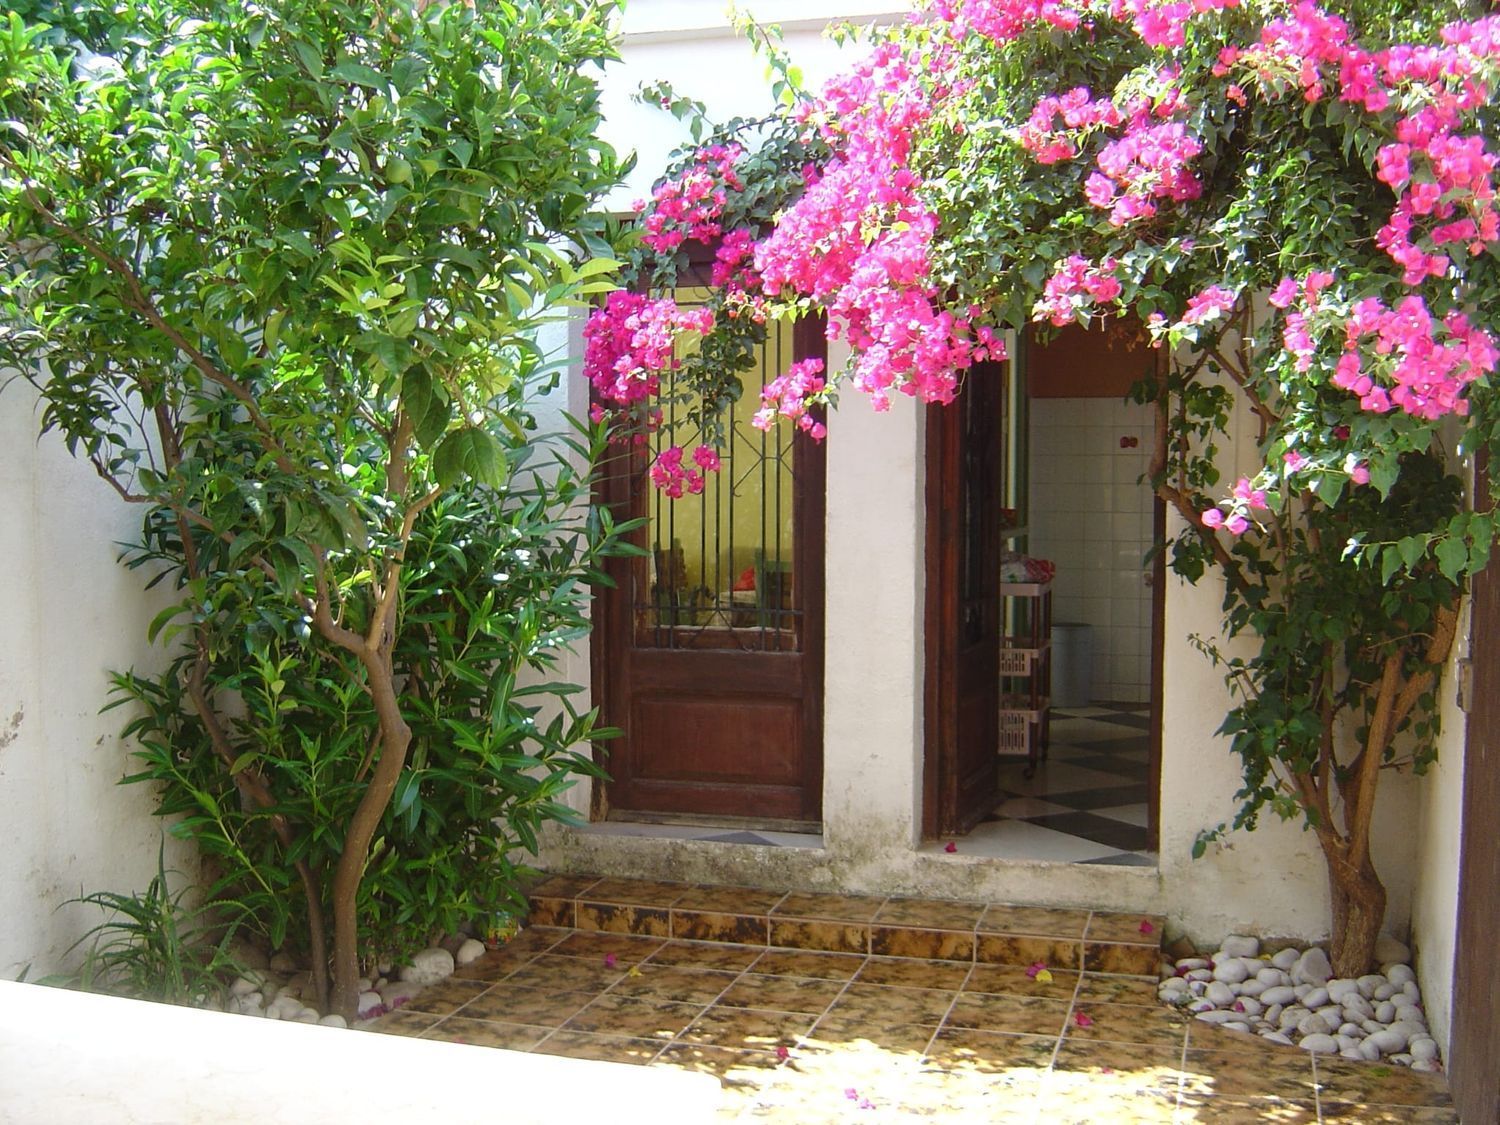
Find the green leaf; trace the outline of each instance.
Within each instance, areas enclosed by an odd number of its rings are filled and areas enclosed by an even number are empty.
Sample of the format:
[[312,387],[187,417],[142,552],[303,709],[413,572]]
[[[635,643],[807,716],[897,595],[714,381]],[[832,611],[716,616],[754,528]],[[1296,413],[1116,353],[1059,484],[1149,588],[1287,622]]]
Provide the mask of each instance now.
[[470,479],[496,488],[503,483],[505,458],[501,446],[489,432],[479,429],[467,427],[450,432],[444,437],[433,453],[433,470],[440,484],[449,488],[464,479]]
[[331,78],[383,91],[387,86],[387,78],[378,71],[366,65],[350,61],[345,61],[335,66],[330,73]]
[[1450,536],[1439,541],[1436,546],[1435,553],[1440,572],[1451,581],[1456,581],[1464,571],[1468,562],[1469,554],[1468,546],[1464,540],[1455,536]]
[[442,385],[433,379],[425,367],[418,365],[407,369],[402,378],[402,404],[411,419],[416,440],[425,448],[432,449],[443,435],[452,417],[452,405]]

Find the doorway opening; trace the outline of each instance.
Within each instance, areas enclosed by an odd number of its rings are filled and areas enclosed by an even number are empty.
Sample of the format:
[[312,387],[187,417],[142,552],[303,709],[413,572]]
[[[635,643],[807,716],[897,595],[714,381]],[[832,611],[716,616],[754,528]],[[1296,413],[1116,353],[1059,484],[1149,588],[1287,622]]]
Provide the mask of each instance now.
[[[1153,409],[1127,400],[1131,385],[1154,374],[1158,358],[1136,326],[1119,323],[1087,331],[1079,327],[1021,342],[1014,365],[1000,374],[976,370],[965,397],[988,377],[1000,386],[983,410],[929,422],[929,645],[926,833],[931,837],[966,833],[964,852],[1001,858],[1154,867],[1159,783],[1162,562],[1163,510],[1146,479],[1153,445]],[[993,634],[978,638],[973,624],[984,616],[971,602],[976,567],[993,574]],[[977,710],[996,715],[993,727],[963,716]]]

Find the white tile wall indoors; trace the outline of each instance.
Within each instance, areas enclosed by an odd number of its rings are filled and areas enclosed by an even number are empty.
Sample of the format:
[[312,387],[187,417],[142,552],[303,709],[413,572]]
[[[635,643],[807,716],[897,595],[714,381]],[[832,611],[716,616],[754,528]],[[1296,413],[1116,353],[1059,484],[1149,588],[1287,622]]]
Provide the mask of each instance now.
[[1028,554],[1055,561],[1054,621],[1087,623],[1092,626],[1093,700],[1143,703],[1149,700],[1152,602],[1145,556],[1151,542],[1153,503],[1150,487],[1140,479],[1148,468],[1152,433],[1151,408],[1108,398],[1033,398],[1030,404]]

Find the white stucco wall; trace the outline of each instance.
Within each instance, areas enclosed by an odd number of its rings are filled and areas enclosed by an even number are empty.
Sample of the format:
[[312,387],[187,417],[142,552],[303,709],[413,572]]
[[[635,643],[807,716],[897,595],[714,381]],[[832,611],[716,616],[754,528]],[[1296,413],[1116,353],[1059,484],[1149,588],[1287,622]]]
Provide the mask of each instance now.
[[[0,394],[0,499],[7,516],[3,534],[6,580],[0,587],[0,810],[0,977],[15,978],[29,963],[32,977],[59,969],[66,949],[101,917],[95,909],[60,905],[70,897],[97,890],[133,891],[144,887],[156,870],[159,826],[146,785],[118,786],[129,765],[120,731],[125,712],[98,713],[107,700],[109,672],[160,659],[148,651],[144,633],[158,602],[142,596],[143,575],[117,563],[118,544],[138,532],[140,513],[123,504],[86,464],[71,459],[56,434],[39,438],[35,392],[19,381]],[[169,847],[168,864],[183,867],[183,855]]]
[[[1255,833],[1236,833],[1197,861],[1190,856],[1197,833],[1232,818],[1241,775],[1226,742],[1213,734],[1231,703],[1221,676],[1187,639],[1218,633],[1221,590],[1170,579],[1166,597],[1160,866],[1156,869],[990,860],[919,843],[923,736],[924,521],[922,413],[903,399],[886,415],[875,415],[861,396],[850,392],[830,418],[828,444],[824,836],[821,848],[773,848],[571,830],[551,833],[541,861],[550,867],[656,877],[1160,911],[1169,915],[1171,930],[1211,941],[1237,929],[1305,939],[1327,934],[1328,908],[1325,867],[1315,839],[1298,825],[1266,820]],[[680,125],[658,110],[629,101],[640,83],[669,78],[678,92],[706,100],[716,115],[758,113],[766,104],[762,63],[714,17],[717,5],[635,1],[626,18],[623,60],[606,75],[607,139],[642,156],[634,181],[615,200],[622,208],[645,193],[670,149],[684,140]],[[815,32],[828,15],[864,15],[875,9],[847,3],[763,3],[754,9],[763,20],[790,17],[786,45],[813,81],[838,69],[837,52]],[[1404,937],[1410,917],[1415,858],[1404,829],[1377,840],[1376,859],[1390,892],[1389,928]],[[1382,781],[1382,822],[1412,827],[1429,789],[1389,775]],[[1257,469],[1251,420],[1240,418],[1222,467],[1228,480]],[[578,682],[587,683],[587,649],[574,660]],[[586,811],[588,796],[581,786],[573,795],[576,809]],[[572,399],[579,402],[581,383],[576,373]]]
[[1459,665],[1471,652],[1471,621],[1466,603],[1458,637],[1444,673],[1440,694],[1441,730],[1438,759],[1421,782],[1412,851],[1419,877],[1413,892],[1410,934],[1416,957],[1416,968],[1431,1028],[1446,1056],[1454,1005],[1452,993],[1456,939],[1467,715],[1459,706]]

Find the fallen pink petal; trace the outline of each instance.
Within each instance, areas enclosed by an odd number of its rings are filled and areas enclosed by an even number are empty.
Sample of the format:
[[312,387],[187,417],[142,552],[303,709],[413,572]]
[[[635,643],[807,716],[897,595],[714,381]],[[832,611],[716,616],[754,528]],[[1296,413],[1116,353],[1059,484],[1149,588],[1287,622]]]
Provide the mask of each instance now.
[[1037,961],[1028,966],[1026,970],[1026,974],[1029,978],[1034,979],[1042,972],[1046,971],[1047,967],[1045,963],[1041,961]]
[[789,1058],[790,1053],[788,1048],[784,1045],[778,1045],[775,1052],[778,1059],[783,1061]]
[[1139,930],[1140,933],[1148,935],[1155,932],[1155,925],[1148,920],[1143,920],[1140,925]]
[[612,953],[606,953],[603,959],[604,967],[611,969],[617,967],[617,956]]
[[1093,1026],[1095,1021],[1085,1012],[1080,1010],[1074,1014],[1074,1022],[1077,1027],[1085,1028]]
[[956,844],[954,841],[950,841],[945,844],[944,852],[951,854],[956,853],[958,849]]

